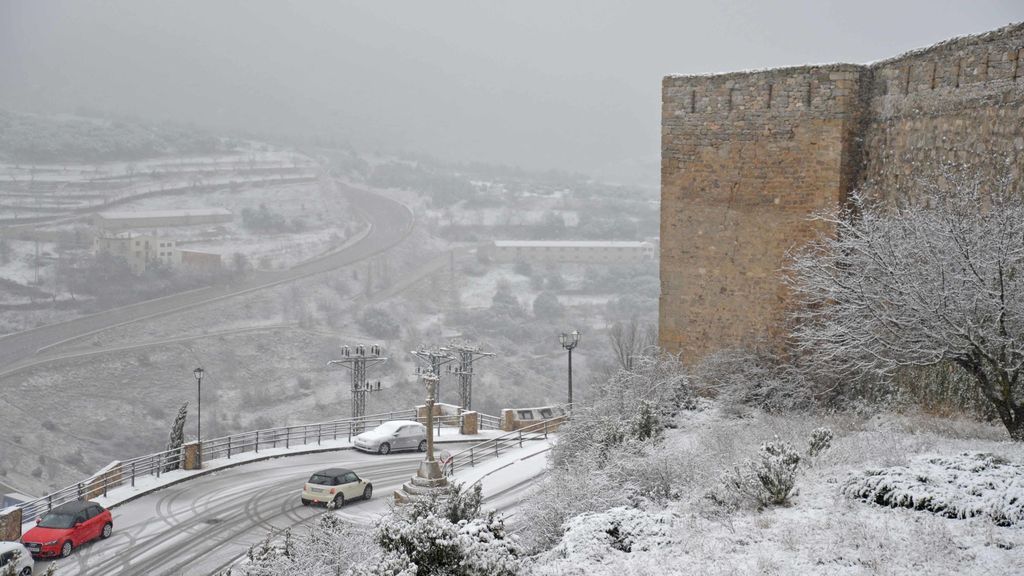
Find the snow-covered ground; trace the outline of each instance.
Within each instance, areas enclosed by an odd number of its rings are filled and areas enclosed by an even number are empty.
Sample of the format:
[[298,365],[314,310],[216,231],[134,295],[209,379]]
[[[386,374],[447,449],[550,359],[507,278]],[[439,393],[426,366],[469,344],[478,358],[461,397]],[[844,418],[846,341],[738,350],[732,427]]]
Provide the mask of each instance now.
[[[945,513],[880,505],[843,486],[863,485],[863,478],[881,475],[902,479],[901,491],[915,492],[919,501],[956,501],[968,508],[970,499],[1001,502],[1016,511],[1016,502],[1024,498],[1020,464],[1024,462],[1024,445],[1008,441],[1000,428],[968,421],[951,420],[925,415],[880,415],[875,417],[754,414],[751,418],[737,419],[711,412],[683,412],[678,430],[671,430],[654,456],[629,463],[638,475],[673,472],[680,496],[662,505],[651,502],[590,513],[568,520],[562,540],[535,560],[535,575],[584,575],[794,574],[890,575],[953,574],[1021,575],[1024,558],[1024,532],[1019,525],[1003,527],[988,514],[953,519]],[[794,445],[803,455],[797,477],[795,494],[788,505],[758,510],[751,508],[727,509],[712,503],[704,495],[721,487],[721,473],[753,454],[760,442],[777,437]],[[815,458],[804,454],[810,430],[825,425],[836,433],[831,447]]]

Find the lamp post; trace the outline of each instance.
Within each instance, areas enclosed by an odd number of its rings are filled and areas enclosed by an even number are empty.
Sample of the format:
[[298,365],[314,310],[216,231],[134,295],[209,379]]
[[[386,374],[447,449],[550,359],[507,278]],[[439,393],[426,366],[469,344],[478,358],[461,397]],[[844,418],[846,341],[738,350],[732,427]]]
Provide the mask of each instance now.
[[570,333],[561,333],[559,339],[562,347],[568,351],[568,401],[569,409],[571,410],[573,401],[572,384],[572,350],[578,345],[580,338],[580,334],[578,330],[574,330]]
[[196,367],[193,372],[195,378],[197,382],[197,439],[198,445],[197,456],[197,460],[200,466],[202,465],[202,452],[201,429],[201,385],[204,372],[203,367]]

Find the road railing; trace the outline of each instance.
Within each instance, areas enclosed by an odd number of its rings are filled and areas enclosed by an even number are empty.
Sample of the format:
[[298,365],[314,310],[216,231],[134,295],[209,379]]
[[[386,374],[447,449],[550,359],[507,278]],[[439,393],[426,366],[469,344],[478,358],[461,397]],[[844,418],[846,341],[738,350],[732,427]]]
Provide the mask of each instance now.
[[541,440],[546,440],[550,434],[558,430],[559,426],[566,420],[567,416],[559,416],[532,424],[480,443],[452,454],[443,464],[443,470],[446,475],[450,476],[459,471],[491,459],[497,459],[502,453],[515,448],[521,448],[525,442]]
[[[351,418],[347,418],[318,423],[293,425],[249,431],[202,441],[199,445],[200,454],[197,468],[204,461],[222,458],[230,459],[245,454],[282,448],[287,449],[299,446],[319,445],[344,439],[350,443],[356,435],[391,420],[414,420],[426,424],[426,417],[418,415],[416,408]],[[165,473],[186,468],[188,444],[181,447],[112,463],[87,479],[19,505],[24,521],[36,518],[55,507],[68,502],[106,496],[110,489],[127,484],[135,488],[137,480],[150,477],[159,478]],[[488,441],[469,449],[466,456],[471,467],[486,452],[499,453],[515,444],[547,432],[543,427],[532,426],[501,436],[499,442]],[[480,413],[480,429],[500,429],[500,418]],[[458,417],[435,418],[439,437],[445,428],[441,426],[443,420],[458,425]]]
[[[205,441],[200,444],[201,459],[229,458],[248,452],[258,453],[262,450],[300,446],[319,445],[328,440],[346,439],[350,442],[352,437],[371,427],[389,420],[417,420],[416,409],[411,409],[319,423],[278,427],[246,432]],[[107,495],[109,489],[127,484],[135,487],[137,480],[148,477],[160,478],[162,474],[184,468],[187,460],[187,444],[181,447],[112,463],[86,479],[33,500],[14,506],[21,509],[23,521],[31,520],[59,505],[76,500],[86,500]]]

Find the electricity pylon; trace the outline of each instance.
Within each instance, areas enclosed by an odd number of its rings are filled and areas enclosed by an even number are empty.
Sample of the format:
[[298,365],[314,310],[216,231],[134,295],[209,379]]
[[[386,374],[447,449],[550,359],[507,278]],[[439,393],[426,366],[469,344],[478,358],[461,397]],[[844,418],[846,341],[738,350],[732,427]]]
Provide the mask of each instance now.
[[351,370],[352,376],[351,386],[352,398],[351,414],[353,418],[361,418],[365,415],[366,395],[369,391],[380,391],[380,382],[378,381],[375,388],[367,382],[366,377],[367,368],[384,363],[389,359],[381,356],[381,348],[377,345],[372,345],[368,348],[362,344],[352,347],[342,346],[342,359],[328,361],[328,366],[341,365]]
[[453,344],[446,349],[457,355],[459,362],[458,366],[453,369],[450,365],[448,369],[459,377],[459,404],[463,410],[471,410],[472,396],[473,363],[477,360],[486,357],[495,356],[495,354],[480,351],[478,347],[472,346],[465,344]]

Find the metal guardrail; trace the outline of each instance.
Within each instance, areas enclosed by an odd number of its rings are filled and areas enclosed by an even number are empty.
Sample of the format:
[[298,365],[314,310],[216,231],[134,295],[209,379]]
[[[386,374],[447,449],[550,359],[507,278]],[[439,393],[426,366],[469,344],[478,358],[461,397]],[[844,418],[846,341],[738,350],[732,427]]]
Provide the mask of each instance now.
[[478,413],[480,428],[482,430],[490,429],[491,430],[501,430],[501,419],[502,418],[482,413]]
[[454,453],[444,465],[443,473],[449,476],[467,467],[473,467],[478,463],[486,460],[492,457],[496,458],[500,456],[501,451],[517,447],[522,447],[524,442],[547,439],[549,433],[555,431],[562,422],[566,420],[566,415],[555,418],[544,420],[475,445],[461,451]]
[[[261,450],[310,444],[314,442],[319,445],[325,440],[349,439],[368,428],[389,420],[404,419],[424,421],[417,414],[415,409],[405,410],[311,424],[288,426],[251,431],[203,441],[201,460],[224,457],[229,458],[247,452],[257,453]],[[22,518],[24,523],[59,505],[76,500],[85,500],[107,494],[109,489],[128,483],[134,487],[137,479],[152,476],[158,478],[164,473],[181,468],[184,460],[184,447],[172,450],[154,453],[115,463],[101,470],[85,480],[17,506],[22,512]]]

